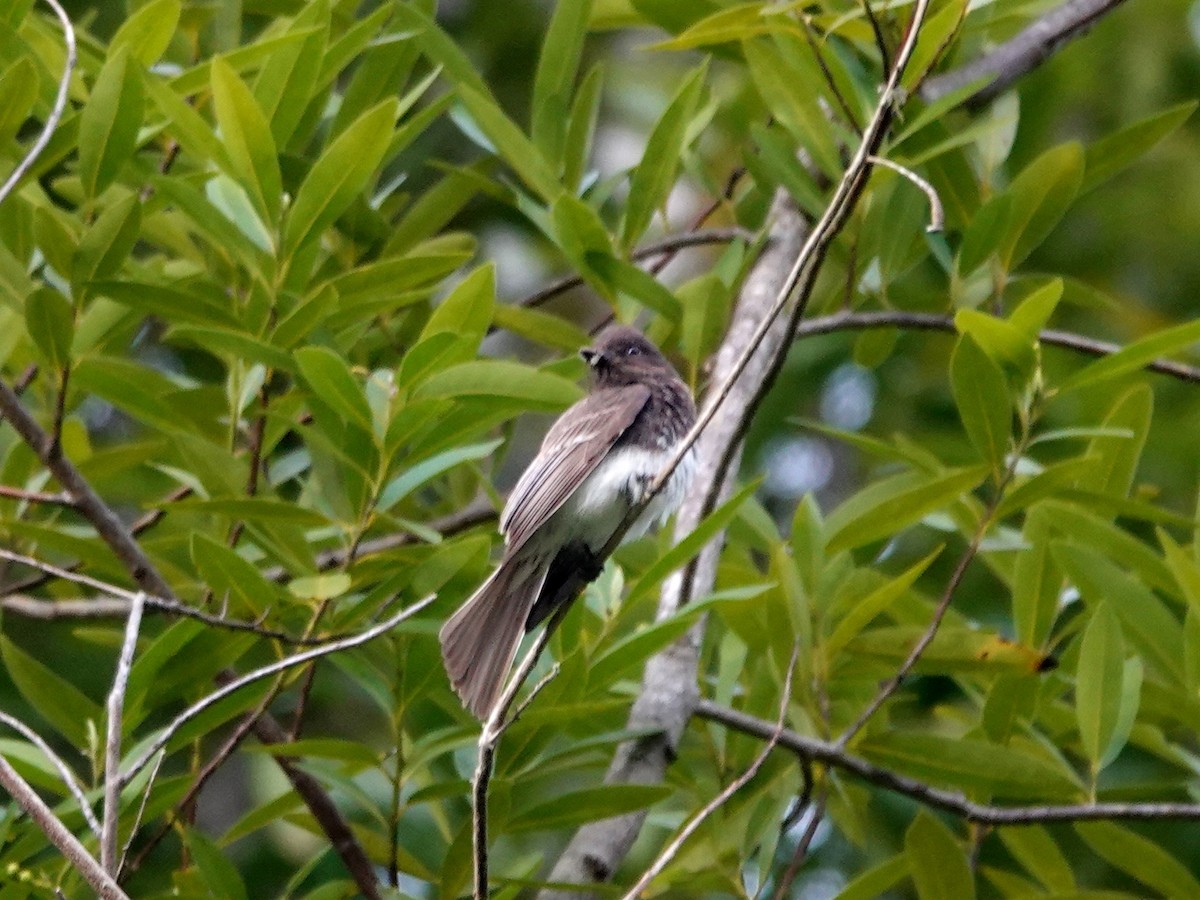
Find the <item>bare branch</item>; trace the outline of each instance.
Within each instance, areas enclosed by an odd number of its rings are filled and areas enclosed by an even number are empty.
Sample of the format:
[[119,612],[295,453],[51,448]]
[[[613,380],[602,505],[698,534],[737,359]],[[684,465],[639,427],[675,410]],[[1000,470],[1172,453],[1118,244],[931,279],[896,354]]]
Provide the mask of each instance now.
[[1008,41],[975,60],[930,79],[920,88],[920,96],[927,102],[933,102],[977,82],[984,82],[963,104],[969,109],[980,109],[1046,60],[1065,44],[1085,33],[1097,21],[1120,5],[1123,0],[1068,0],[1034,22]]
[[507,715],[521,687],[534,667],[553,633],[569,608],[569,604],[562,604],[552,615],[515,671],[481,730],[477,746],[477,764],[472,786],[473,847],[475,884],[473,897],[477,900],[486,900],[489,895],[488,804],[488,795],[497,746],[504,733],[557,673],[557,665],[538,682],[510,719]]
[[[839,332],[891,328],[920,331],[925,330],[958,333],[953,317],[939,314],[893,311],[850,312],[846,311],[804,321],[797,330],[797,338]],[[1111,355],[1123,349],[1120,345],[1061,330],[1049,329],[1039,332],[1039,343],[1054,346],[1092,357],[1102,357]],[[1149,371],[1168,376],[1189,383],[1200,384],[1200,368],[1160,358],[1149,363],[1144,368]]]
[[74,501],[64,493],[51,493],[25,490],[18,488],[4,485],[0,485],[0,497],[28,502],[28,503],[69,507],[74,507]]
[[82,785],[74,773],[61,757],[56,754],[39,734],[19,719],[0,710],[0,722],[21,734],[48,759],[58,772],[64,783],[74,797],[89,827],[97,838],[102,834],[102,828],[92,809]]
[[910,169],[902,165],[884,157],[872,155],[868,159],[874,165],[882,166],[896,172],[908,180],[926,194],[930,207],[930,221],[926,228],[926,233],[937,233],[944,230],[944,209],[936,189],[933,185]]
[[114,880],[3,756],[0,756],[0,784],[35,822],[51,842],[104,900],[130,900]]
[[[937,788],[878,766],[835,745],[786,729],[777,737],[779,745],[826,765],[851,774],[864,781],[910,798],[926,806],[958,816],[967,821],[995,826],[1102,820],[1121,821],[1188,820],[1200,821],[1200,804],[1167,802],[1153,803],[1094,803],[1075,805],[1057,805],[1006,807],[975,803],[958,793]],[[696,716],[767,740],[773,735],[776,724],[703,699],[696,708]]]
[[123,787],[161,750],[165,748],[177,731],[188,722],[223,699],[254,682],[318,658],[358,646],[390,630],[403,621],[427,607],[437,598],[432,594],[380,623],[358,634],[326,643],[284,658],[226,682],[214,691],[190,706],[174,718],[159,735],[122,773],[120,782]]
[[[726,244],[749,235],[739,228],[727,228],[697,231],[690,231],[668,236],[634,250],[631,256],[633,260],[638,261],[653,257],[672,253],[684,248],[716,244]],[[551,283],[518,301],[516,305],[527,307],[537,307],[562,294],[581,286],[585,283],[581,276],[567,276]]]
[[75,33],[70,19],[57,0],[45,0],[58,18],[63,29],[66,48],[66,57],[53,106],[40,134],[36,141],[9,177],[0,188],[0,203],[1,205],[36,161],[49,142],[61,119],[67,101],[70,79],[76,63],[76,48]]
[[127,686],[141,623],[146,594],[138,592],[132,599],[123,642],[107,704],[107,728],[103,816],[103,831],[101,837],[101,862],[106,871],[115,877],[118,873],[119,820],[121,784],[120,768],[123,710]]
[[793,674],[799,651],[798,641],[793,647],[785,677],[778,718],[773,733],[762,750],[745,772],[728,785],[694,815],[680,830],[676,837],[663,848],[659,855],[628,892],[623,895],[622,900],[635,900],[664,869],[676,855],[686,841],[703,823],[713,813],[754,778],[775,747],[784,728],[791,696]]

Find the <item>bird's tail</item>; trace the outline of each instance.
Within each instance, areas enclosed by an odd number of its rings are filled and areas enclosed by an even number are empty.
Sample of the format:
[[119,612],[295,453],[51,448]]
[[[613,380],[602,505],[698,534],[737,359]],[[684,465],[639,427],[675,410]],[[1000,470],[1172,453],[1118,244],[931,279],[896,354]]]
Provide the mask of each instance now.
[[540,555],[519,555],[506,559],[472,597],[465,602],[444,625],[439,634],[444,664],[452,685],[466,707],[481,720],[486,720],[497,701],[523,635],[527,619],[545,579],[549,561]]

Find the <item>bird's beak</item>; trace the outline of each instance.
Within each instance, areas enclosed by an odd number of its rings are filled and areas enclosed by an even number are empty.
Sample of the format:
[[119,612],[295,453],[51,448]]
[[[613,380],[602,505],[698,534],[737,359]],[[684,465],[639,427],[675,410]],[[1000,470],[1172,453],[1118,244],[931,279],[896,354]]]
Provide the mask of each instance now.
[[592,348],[584,348],[579,351],[582,358],[590,367],[597,368],[603,363],[607,362],[607,356],[602,352]]

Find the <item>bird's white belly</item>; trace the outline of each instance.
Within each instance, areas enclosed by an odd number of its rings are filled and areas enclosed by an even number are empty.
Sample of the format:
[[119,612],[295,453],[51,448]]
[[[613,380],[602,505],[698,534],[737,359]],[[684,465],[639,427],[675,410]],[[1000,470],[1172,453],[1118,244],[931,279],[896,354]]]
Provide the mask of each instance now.
[[[582,542],[595,551],[605,544],[621,522],[633,502],[638,502],[650,484],[673,455],[673,450],[625,447],[609,453],[552,517],[549,532],[570,535],[573,540]],[[694,475],[695,465],[695,450],[689,450],[665,485],[626,534],[625,539],[631,540],[640,536],[656,523],[660,523],[678,508]]]

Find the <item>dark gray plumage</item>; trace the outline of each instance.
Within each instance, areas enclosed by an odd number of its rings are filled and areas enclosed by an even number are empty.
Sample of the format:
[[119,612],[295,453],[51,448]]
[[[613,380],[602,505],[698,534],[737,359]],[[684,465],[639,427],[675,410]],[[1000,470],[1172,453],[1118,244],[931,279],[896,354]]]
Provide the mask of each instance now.
[[[598,574],[604,560],[596,558],[632,505],[652,481],[696,419],[691,393],[659,350],[636,329],[615,325],[601,334],[595,346],[580,352],[591,368],[591,392],[554,422],[538,453],[512,491],[499,521],[505,539],[505,553],[495,572],[447,622],[440,633],[444,662],[454,688],[472,713],[486,720],[498,697],[524,632],[533,628],[570,596],[559,596],[579,577],[588,582]],[[695,460],[690,452],[626,537],[636,537],[677,508],[690,481]]]

